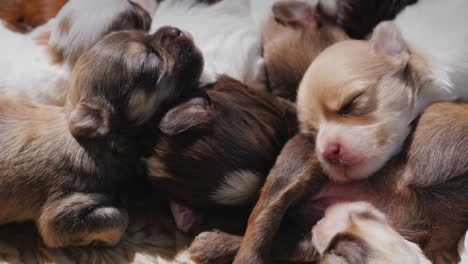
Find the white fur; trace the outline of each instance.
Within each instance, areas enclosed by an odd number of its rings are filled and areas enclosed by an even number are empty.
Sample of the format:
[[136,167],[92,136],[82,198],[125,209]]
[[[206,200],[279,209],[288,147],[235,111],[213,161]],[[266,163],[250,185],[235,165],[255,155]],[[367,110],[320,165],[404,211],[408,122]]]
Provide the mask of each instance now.
[[425,55],[430,57],[430,64],[433,75],[429,77],[434,80],[434,85],[440,90],[435,94],[431,91],[430,98],[421,104],[420,108],[424,108],[424,106],[432,101],[451,101],[459,99],[468,100],[468,16],[465,14],[468,9],[468,1],[464,0],[452,0],[448,1],[430,0],[421,0],[416,4],[405,8],[397,17],[394,22],[399,26],[405,40],[409,43],[410,47],[422,51]]
[[256,174],[250,171],[242,170],[238,171],[234,171],[227,174],[215,192],[211,195],[211,199],[216,202],[220,204],[227,205],[240,205],[245,204],[252,201],[257,193],[261,186],[262,181],[260,177]]
[[212,5],[196,4],[191,0],[167,0],[162,2],[153,17],[153,23],[150,31],[154,32],[160,27],[168,25],[177,27],[184,31],[188,32],[193,36],[195,43],[200,49],[204,57],[205,63],[201,79],[201,82],[205,83],[214,82],[218,74],[227,74],[244,82],[251,82],[255,81],[263,65],[263,61],[261,57],[260,34],[258,28],[254,26],[254,22],[250,14],[250,0],[232,0],[222,1]]
[[[75,49],[87,49],[100,38],[114,18],[131,7],[127,0],[70,0],[60,11],[57,17],[27,35],[20,34],[10,31],[1,22],[0,29],[0,83],[0,94],[28,98],[40,103],[62,105],[64,104],[68,89],[68,81],[71,69],[65,64],[52,64],[51,59],[47,51],[47,45],[36,44],[35,37],[46,31],[52,32],[48,44],[65,50],[65,57]],[[60,20],[65,18],[69,19],[74,26],[70,26],[70,31],[67,37],[62,37],[57,29]]]
[[44,45],[35,44],[34,37],[38,32],[44,29],[40,28],[30,34],[26,35],[13,32],[9,30],[0,22],[0,34],[1,38],[0,47],[0,94],[11,96],[19,96],[31,99],[37,102],[44,103],[52,103],[59,104],[64,101],[67,88],[68,70],[60,65],[52,65],[48,56]]

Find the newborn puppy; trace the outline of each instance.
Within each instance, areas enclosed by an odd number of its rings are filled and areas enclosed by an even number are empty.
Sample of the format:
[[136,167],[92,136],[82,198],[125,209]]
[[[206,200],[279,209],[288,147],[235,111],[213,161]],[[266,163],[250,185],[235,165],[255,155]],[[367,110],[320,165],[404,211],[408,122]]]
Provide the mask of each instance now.
[[234,79],[227,76],[221,76],[213,86],[205,92],[209,100],[202,97],[196,97],[178,105],[169,111],[162,120],[160,126],[162,133],[151,157],[146,160],[149,174],[159,192],[164,193],[179,204],[173,208],[174,215],[180,229],[186,231],[193,230],[194,225],[200,221],[192,210],[203,212],[225,208],[247,207],[252,205],[264,180],[285,142],[297,132],[296,112],[294,106],[263,91],[257,91]]
[[420,248],[415,244],[406,240],[391,227],[385,215],[370,204],[365,202],[355,202],[353,203],[340,203],[331,207],[326,210],[324,218],[317,223],[312,230],[313,244],[321,256],[320,263],[326,264],[351,263],[390,263],[427,264],[431,263],[423,254]]
[[260,36],[258,28],[254,26],[250,13],[251,0],[241,0],[237,1],[223,0],[209,5],[205,3],[199,3],[195,0],[164,0],[160,5],[153,16],[153,20],[150,32],[153,32],[162,26],[168,25],[175,26],[190,33],[194,37],[194,41],[201,50],[205,60],[205,64],[201,79],[201,83],[214,83],[219,74],[226,74],[245,83],[255,83],[262,70],[263,64],[260,52]]
[[65,107],[44,106],[21,99],[1,97],[0,144],[2,151],[0,173],[0,223],[34,221],[46,245],[50,247],[96,244],[113,245],[118,242],[128,223],[127,213],[117,198],[131,182],[136,181],[142,169],[141,159],[153,148],[155,124],[169,107],[196,86],[202,67],[202,56],[190,38],[182,34],[177,28],[165,27],[152,35],[129,31],[110,34],[94,45],[79,58],[72,72],[70,93]]
[[33,29],[45,23],[55,16],[67,1],[68,0],[3,0],[0,9],[0,18],[7,27],[11,30],[23,33],[29,32]]
[[291,1],[278,1],[272,7],[267,20],[263,23],[262,30],[262,42],[266,76],[268,89],[275,95],[294,101],[300,81],[310,64],[318,55],[322,50],[339,41],[345,40],[349,37],[342,30],[328,19],[315,7],[305,1],[293,0]]
[[[5,28],[0,28],[0,34],[2,38],[2,46],[0,60],[0,93],[10,96],[19,96],[31,99],[40,103],[63,105],[68,91],[70,71],[79,55],[108,33],[125,29],[148,30],[151,22],[150,15],[139,6],[126,0],[104,0],[100,1],[86,0],[70,0],[59,13],[56,18],[27,35],[14,33]],[[36,43],[37,40],[44,44]]]
[[339,202],[365,201],[371,204],[386,215],[390,225],[406,239],[419,245],[427,257],[434,263],[456,263],[460,260],[457,244],[468,228],[468,195],[466,188],[468,181],[468,104],[438,103],[428,108],[415,124],[415,129],[406,142],[403,153],[393,158],[384,168],[368,179],[343,184],[330,181],[323,172],[314,150],[313,127],[311,123],[302,123],[302,127],[310,127],[294,137],[286,144],[266,180],[257,203],[250,217],[247,229],[243,238],[219,232],[206,232],[199,235],[192,244],[190,250],[193,259],[200,263],[231,263],[237,251],[234,263],[269,263],[273,260],[308,261],[318,261],[317,251],[312,243],[311,231],[316,222],[321,219],[326,208]]
[[[436,101],[468,100],[468,94],[468,41],[468,29],[460,25],[468,23],[467,17],[462,10],[468,9],[468,2],[460,0],[447,4],[439,1],[429,0],[408,7],[396,18],[395,23],[383,22],[376,28],[370,41],[345,41],[334,45],[323,52],[311,65],[306,73],[299,89],[299,104],[303,105],[299,117],[304,125],[310,125],[317,136],[316,151],[321,164],[331,178],[336,181],[346,181],[366,178],[376,172],[394,155],[399,152],[404,141],[410,131],[410,124],[427,106]],[[436,38],[432,37],[435,31],[441,34]]]

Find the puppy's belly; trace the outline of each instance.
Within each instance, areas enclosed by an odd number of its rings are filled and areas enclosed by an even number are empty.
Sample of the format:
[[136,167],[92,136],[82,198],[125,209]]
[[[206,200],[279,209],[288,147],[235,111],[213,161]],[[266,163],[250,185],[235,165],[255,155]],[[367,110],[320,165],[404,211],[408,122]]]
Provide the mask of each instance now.
[[375,196],[370,185],[367,181],[358,181],[360,182],[344,183],[341,184],[329,182],[317,193],[306,199],[301,207],[307,211],[308,211],[309,223],[313,225],[324,216],[324,213],[327,208],[337,203],[344,202],[351,202],[364,201],[372,204],[376,202]]

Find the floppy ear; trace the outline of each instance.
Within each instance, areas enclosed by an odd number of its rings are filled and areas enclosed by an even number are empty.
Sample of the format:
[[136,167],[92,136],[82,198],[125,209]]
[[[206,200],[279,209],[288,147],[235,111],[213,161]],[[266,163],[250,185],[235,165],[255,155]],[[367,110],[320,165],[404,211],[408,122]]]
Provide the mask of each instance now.
[[316,22],[315,21],[313,11],[310,5],[306,2],[297,0],[291,1],[284,1],[278,2],[273,5],[272,10],[275,19],[282,23],[287,24],[293,24],[310,25]]
[[211,121],[212,117],[212,110],[210,104],[203,98],[198,97],[190,100],[179,105],[167,112],[161,121],[159,125],[161,131],[166,134],[171,135],[178,134],[191,129],[199,128],[203,127]]
[[110,132],[110,127],[109,123],[110,115],[109,111],[105,107],[90,103],[79,103],[72,111],[69,117],[69,127],[70,131],[74,137],[88,138],[92,138],[101,137],[106,135]]
[[406,66],[410,58],[410,55],[405,42],[401,33],[398,27],[392,22],[387,21],[379,23],[375,28],[370,41],[372,50],[377,54],[383,56],[388,63],[395,67],[400,68]]

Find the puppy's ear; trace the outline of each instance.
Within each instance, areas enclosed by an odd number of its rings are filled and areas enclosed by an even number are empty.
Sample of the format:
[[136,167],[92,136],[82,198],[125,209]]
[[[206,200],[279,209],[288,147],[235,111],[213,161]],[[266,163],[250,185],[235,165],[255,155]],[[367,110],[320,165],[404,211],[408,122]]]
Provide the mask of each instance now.
[[290,1],[282,1],[278,2],[273,5],[272,10],[274,17],[278,22],[285,24],[297,24],[305,26],[309,26],[315,23],[314,14],[311,6],[307,3],[303,1],[295,0]]
[[159,125],[161,131],[166,134],[173,135],[178,134],[191,129],[201,128],[205,126],[209,123],[212,118],[212,113],[213,111],[208,101],[203,98],[198,97],[190,100],[177,106],[166,113]]
[[375,28],[370,41],[372,50],[377,54],[383,56],[385,60],[393,66],[397,68],[401,68],[406,66],[410,58],[410,55],[405,42],[401,33],[398,27],[393,22],[385,21],[387,22],[382,22]]
[[129,1],[133,9],[133,13],[135,17],[135,21],[136,25],[134,26],[138,29],[141,29],[147,31],[149,30],[152,22],[151,14],[152,15],[156,9],[156,6],[154,7],[150,5],[149,6],[149,2],[153,2],[154,6],[157,3],[153,0],[152,1],[144,0],[146,1],[141,0],[137,1],[138,0]]
[[109,133],[110,129],[109,121],[110,117],[110,113],[107,108],[96,104],[90,103],[79,103],[72,111],[69,117],[69,127],[70,131],[74,137],[81,138],[93,138],[105,136]]

